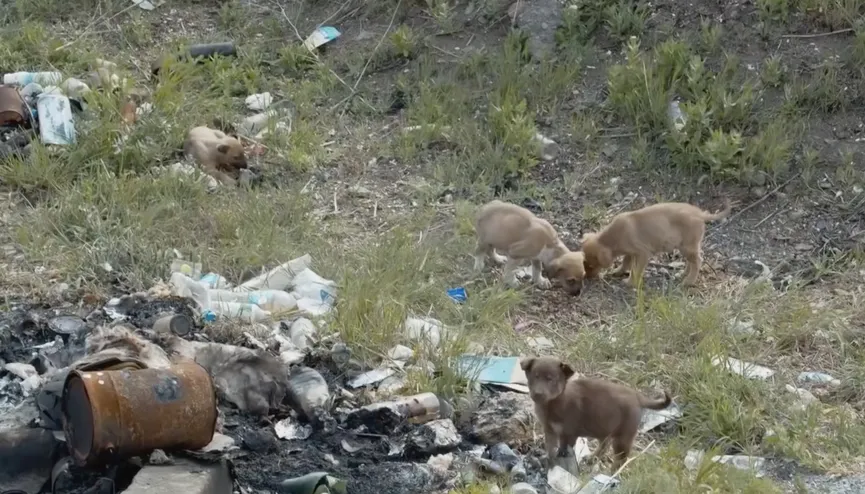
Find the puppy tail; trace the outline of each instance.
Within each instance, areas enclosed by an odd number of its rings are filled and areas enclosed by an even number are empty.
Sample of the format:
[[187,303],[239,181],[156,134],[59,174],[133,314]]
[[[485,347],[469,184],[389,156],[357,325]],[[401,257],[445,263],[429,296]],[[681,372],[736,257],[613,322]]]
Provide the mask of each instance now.
[[730,213],[732,209],[733,205],[729,198],[724,198],[724,208],[720,211],[716,213],[710,213],[706,211],[702,211],[702,219],[706,222],[716,221],[727,217]]
[[667,408],[671,404],[672,400],[669,394],[665,390],[664,394],[664,398],[656,399],[652,399],[638,393],[638,400],[641,407],[654,410],[659,410]]

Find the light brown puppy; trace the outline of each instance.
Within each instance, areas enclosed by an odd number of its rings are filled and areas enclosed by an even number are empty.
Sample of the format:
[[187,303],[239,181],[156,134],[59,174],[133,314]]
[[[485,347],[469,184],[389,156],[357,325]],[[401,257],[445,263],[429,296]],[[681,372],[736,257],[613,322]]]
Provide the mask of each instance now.
[[683,279],[684,285],[692,285],[696,282],[702,262],[701,245],[705,230],[705,223],[721,219],[729,215],[733,205],[725,198],[725,208],[720,212],[713,214],[687,203],[660,203],[637,210],[616,215],[604,229],[597,233],[588,233],[583,236],[581,249],[584,253],[586,276],[592,278],[597,277],[602,269],[610,267],[618,256],[624,256],[623,264],[616,273],[621,275],[630,270],[629,283],[635,287],[642,277],[650,258],[654,255],[679,249],[687,263]]
[[522,358],[521,365],[527,376],[530,395],[535,405],[535,413],[544,430],[546,452],[548,456],[548,463],[551,467],[558,447],[558,456],[566,456],[569,447],[573,447],[579,437],[599,439],[600,444],[593,456],[599,459],[609,444],[613,445],[615,470],[629,457],[641,418],[641,408],[660,410],[669,406],[672,398],[665,392],[664,398],[653,400],[630,388],[608,381],[580,377],[573,379],[574,371],[570,366],[553,357]]
[[[475,223],[477,238],[474,270],[481,271],[488,257],[495,264],[504,264],[504,282],[513,288],[519,285],[515,271],[523,261],[531,261],[533,282],[538,288],[547,289],[551,287],[551,282],[543,276],[542,269],[546,268],[549,275],[560,280],[562,287],[571,295],[578,295],[582,290],[584,274],[584,260],[581,252],[571,252],[559,238],[555,230],[549,222],[537,217],[525,208],[497,200],[493,200],[479,209]],[[496,251],[506,255],[499,255]]]
[[224,133],[204,126],[191,129],[184,144],[184,154],[198,163],[203,171],[226,185],[235,185],[239,170],[247,168],[247,162],[243,147],[239,140]]

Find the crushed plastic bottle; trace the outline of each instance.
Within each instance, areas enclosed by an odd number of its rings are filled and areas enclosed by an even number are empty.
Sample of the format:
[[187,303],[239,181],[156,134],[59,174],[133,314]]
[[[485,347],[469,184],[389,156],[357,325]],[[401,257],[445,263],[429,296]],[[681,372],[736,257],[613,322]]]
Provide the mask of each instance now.
[[270,289],[277,290],[286,290],[293,286],[293,282],[296,275],[305,269],[308,268],[311,262],[311,256],[307,254],[281,265],[268,272],[253,278],[240,285],[237,290],[254,291]]
[[297,302],[294,296],[287,292],[280,290],[265,290],[248,292],[244,291],[218,290],[209,290],[209,296],[211,301],[255,304],[264,310],[272,312],[283,312],[291,310],[297,307]]
[[202,317],[205,322],[211,322],[221,318],[225,318],[241,320],[247,322],[263,322],[272,320],[271,313],[260,308],[258,305],[246,303],[226,302],[213,302],[210,308],[202,312]]

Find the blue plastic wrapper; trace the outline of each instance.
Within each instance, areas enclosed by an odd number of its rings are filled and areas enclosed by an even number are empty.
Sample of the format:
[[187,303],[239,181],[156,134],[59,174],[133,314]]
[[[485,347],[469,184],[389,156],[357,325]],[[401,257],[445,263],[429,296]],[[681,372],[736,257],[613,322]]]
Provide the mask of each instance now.
[[467,294],[465,288],[461,287],[449,289],[447,291],[448,296],[458,303],[464,303],[467,299]]

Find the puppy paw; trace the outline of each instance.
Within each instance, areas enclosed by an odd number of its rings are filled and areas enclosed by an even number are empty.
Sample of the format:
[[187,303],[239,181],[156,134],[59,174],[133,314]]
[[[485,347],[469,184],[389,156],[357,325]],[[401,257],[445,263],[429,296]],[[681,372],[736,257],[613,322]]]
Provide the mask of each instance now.
[[549,289],[553,286],[552,285],[551,281],[545,278],[539,278],[535,283],[536,286],[540,289],[545,290]]

